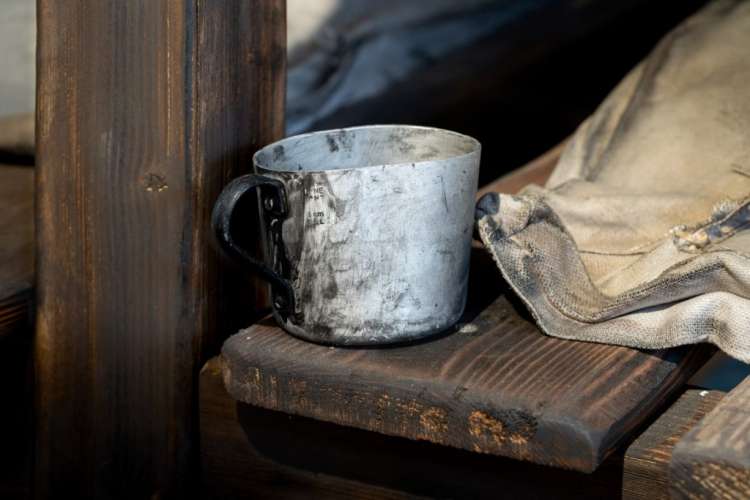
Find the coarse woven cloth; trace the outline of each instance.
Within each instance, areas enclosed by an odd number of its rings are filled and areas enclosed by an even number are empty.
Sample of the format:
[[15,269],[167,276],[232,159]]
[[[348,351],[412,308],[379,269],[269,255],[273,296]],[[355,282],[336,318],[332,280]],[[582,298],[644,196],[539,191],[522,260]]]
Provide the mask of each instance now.
[[714,1],[668,34],[642,63],[632,70],[574,135],[545,187],[529,186],[518,195],[488,194],[477,204],[477,220],[481,238],[494,257],[504,277],[523,300],[544,332],[555,337],[654,349],[708,341],[739,360],[750,363],[750,1]]

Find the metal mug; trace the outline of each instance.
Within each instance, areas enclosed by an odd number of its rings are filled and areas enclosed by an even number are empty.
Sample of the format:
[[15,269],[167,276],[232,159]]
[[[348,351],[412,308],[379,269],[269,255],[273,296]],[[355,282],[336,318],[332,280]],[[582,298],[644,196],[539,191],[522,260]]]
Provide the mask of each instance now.
[[[455,324],[465,308],[474,212],[481,148],[478,140],[447,130],[415,126],[385,125],[360,127],[310,133],[284,139],[260,149],[253,158],[256,173],[239,177],[226,186],[215,205],[212,221],[218,241],[234,260],[270,283],[274,314],[281,327],[294,336],[324,344],[343,345],[381,344],[422,338]],[[232,214],[237,201],[257,187],[267,265],[257,261],[233,239],[231,228]]]

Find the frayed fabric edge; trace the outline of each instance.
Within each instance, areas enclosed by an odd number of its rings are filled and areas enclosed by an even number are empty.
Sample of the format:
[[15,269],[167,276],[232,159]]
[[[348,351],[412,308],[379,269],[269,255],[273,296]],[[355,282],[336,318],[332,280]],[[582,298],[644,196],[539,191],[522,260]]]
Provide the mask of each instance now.
[[[742,311],[750,310],[750,301],[730,293],[718,291],[663,304],[645,306],[623,315],[591,322],[585,322],[572,317],[554,304],[543,289],[539,279],[534,278],[540,271],[536,257],[525,249],[523,243],[526,228],[541,221],[528,221],[523,228],[509,236],[505,235],[491,214],[484,213],[478,221],[479,235],[491,254],[502,275],[526,306],[543,332],[553,337],[647,349],[660,349],[704,342],[714,344],[729,355],[750,364],[750,322]],[[687,307],[705,312],[698,317],[680,313]],[[567,244],[575,246],[572,240]]]

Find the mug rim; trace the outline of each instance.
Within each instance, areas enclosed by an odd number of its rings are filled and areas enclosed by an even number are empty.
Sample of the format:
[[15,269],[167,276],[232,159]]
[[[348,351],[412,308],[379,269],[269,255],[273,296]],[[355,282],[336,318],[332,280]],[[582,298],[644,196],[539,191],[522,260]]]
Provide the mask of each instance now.
[[[418,125],[398,124],[379,124],[375,125],[364,125],[332,129],[313,131],[286,137],[266,145],[254,153],[252,158],[254,166],[266,172],[309,174],[328,172],[341,172],[372,168],[380,168],[387,166],[419,165],[439,161],[450,161],[481,153],[482,146],[480,141],[471,136],[454,131],[442,128]],[[312,170],[285,168],[272,168],[259,162],[257,157],[267,151],[284,144],[294,139],[299,140],[314,136],[340,132],[347,132],[368,129],[387,129],[413,129],[433,131],[455,136],[468,140],[472,145],[472,149],[466,153],[451,156],[437,160],[422,160],[403,162],[367,165],[343,168],[327,168]]]

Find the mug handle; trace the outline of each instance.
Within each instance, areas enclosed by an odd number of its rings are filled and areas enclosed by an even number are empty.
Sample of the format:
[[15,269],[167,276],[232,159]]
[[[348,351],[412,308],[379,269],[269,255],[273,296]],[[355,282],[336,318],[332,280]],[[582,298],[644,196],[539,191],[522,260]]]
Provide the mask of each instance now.
[[233,261],[249,272],[270,283],[272,288],[272,301],[275,308],[278,312],[291,314],[294,310],[294,297],[291,285],[286,279],[251,255],[245,249],[238,245],[232,235],[231,226],[232,214],[237,203],[254,188],[259,188],[260,210],[264,212],[272,219],[284,219],[287,214],[284,188],[282,183],[274,179],[254,174],[248,174],[239,177],[230,182],[222,191],[217,200],[212,213],[212,225],[215,236],[220,245]]

